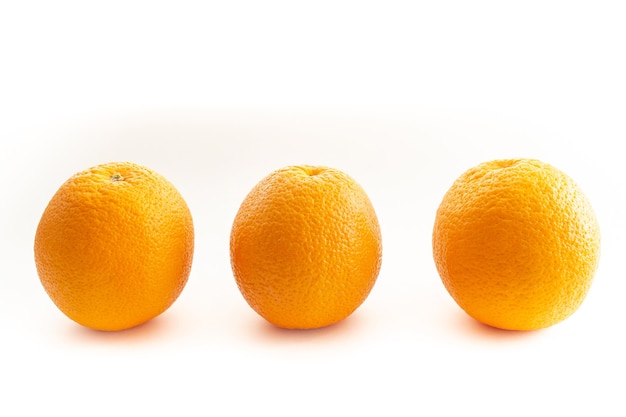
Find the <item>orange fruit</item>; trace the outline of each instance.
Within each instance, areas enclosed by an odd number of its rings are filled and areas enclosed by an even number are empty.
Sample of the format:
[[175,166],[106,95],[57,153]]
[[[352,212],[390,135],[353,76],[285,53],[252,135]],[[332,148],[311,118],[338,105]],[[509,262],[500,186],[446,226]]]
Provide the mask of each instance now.
[[549,327],[567,318],[579,308],[590,288],[598,263],[600,251],[600,232],[598,223],[590,202],[571,178],[551,165],[531,159],[485,161],[463,173],[445,194],[436,214],[432,239],[434,262],[445,287],[457,304],[470,316],[487,325],[507,330],[531,330]]
[[43,213],[36,232],[34,249],[37,272],[45,290],[59,309],[72,320],[84,326],[99,330],[121,330],[139,325],[159,315],[171,306],[185,286],[190,272],[194,245],[194,232],[191,214],[183,198],[170,182],[152,170],[132,163],[108,163],[88,169],[69,178],[54,195]]
[[381,266],[382,246],[379,224],[373,207],[365,191],[351,177],[337,169],[304,165],[286,167],[273,172],[260,181],[245,198],[237,213],[232,226],[230,245],[231,265],[239,290],[251,308],[268,321],[279,327],[291,329],[309,329],[327,326],[343,320],[357,309],[368,296],[377,278]]

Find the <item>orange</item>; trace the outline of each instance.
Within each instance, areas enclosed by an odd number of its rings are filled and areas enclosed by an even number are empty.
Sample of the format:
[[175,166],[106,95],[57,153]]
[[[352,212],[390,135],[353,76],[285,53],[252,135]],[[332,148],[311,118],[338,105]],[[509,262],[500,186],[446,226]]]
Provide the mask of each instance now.
[[382,254],[381,232],[375,211],[365,191],[351,177],[337,169],[304,165],[286,167],[273,172],[260,181],[245,198],[237,213],[232,226],[230,245],[231,264],[238,288],[251,308],[268,321],[279,327],[291,329],[307,329],[323,327],[339,322],[354,312],[368,296],[377,278],[381,266]]
[[152,170],[132,163],[108,163],[88,169],[69,178],[54,195],[43,213],[36,232],[34,249],[37,271],[44,289],[59,309],[71,319],[80,324],[94,329],[111,331],[130,328],[146,322],[167,310],[177,298],[186,284],[191,268],[194,244],[194,232],[191,214],[183,198],[170,182]]
[[463,173],[446,193],[436,213],[432,239],[434,261],[445,288],[460,307],[473,318],[487,325],[507,330],[531,330],[549,327],[567,318],[577,310],[588,293],[598,264],[600,251],[600,232],[597,220],[589,201],[572,179],[551,165],[531,159],[485,161]]

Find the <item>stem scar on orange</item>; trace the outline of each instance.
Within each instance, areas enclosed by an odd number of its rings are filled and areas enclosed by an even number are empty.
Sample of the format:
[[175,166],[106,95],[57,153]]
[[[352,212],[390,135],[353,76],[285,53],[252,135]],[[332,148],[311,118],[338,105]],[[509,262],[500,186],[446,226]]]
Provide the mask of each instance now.
[[148,168],[127,162],[116,162],[96,166],[76,174],[67,180],[57,191],[45,209],[36,231],[34,249],[37,271],[44,288],[57,307],[71,319],[80,324],[94,329],[111,331],[131,328],[152,319],[169,308],[182,292],[190,273],[194,246],[194,231],[192,218],[188,206],[174,186],[165,178]]
[[276,326],[291,329],[307,329],[323,327],[339,322],[354,312],[368,296],[377,278],[381,266],[382,246],[379,224],[373,207],[364,190],[351,177],[337,169],[304,165],[286,167],[273,172],[259,182],[243,200],[232,225],[230,245],[231,265],[239,289],[246,301],[258,314]]
[[485,161],[463,173],[445,194],[436,214],[432,238],[434,261],[445,288],[460,307],[473,318],[487,325],[508,330],[531,330],[549,327],[567,318],[577,310],[588,293],[599,261],[600,249],[600,232],[598,223],[590,202],[571,178],[551,165],[531,159]]

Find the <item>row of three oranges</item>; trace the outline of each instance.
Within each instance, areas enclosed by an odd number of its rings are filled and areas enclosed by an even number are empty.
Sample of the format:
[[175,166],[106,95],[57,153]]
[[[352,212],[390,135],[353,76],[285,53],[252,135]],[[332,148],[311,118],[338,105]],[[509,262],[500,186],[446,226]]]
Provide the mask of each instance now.
[[[590,203],[571,178],[550,165],[533,159],[489,161],[463,173],[446,193],[436,214],[432,239],[435,264],[446,289],[463,310],[482,323],[505,329],[526,330],[548,327],[570,316],[584,300],[598,264],[600,240],[599,227]],[[35,235],[35,261],[40,280],[51,299],[64,314],[81,325],[100,330],[122,330],[142,324],[168,309],[184,289],[191,269],[194,245],[194,228],[189,208],[180,194],[170,182],[150,169],[131,163],[109,163],[90,168],[71,177],[60,187],[44,211]],[[293,166],[275,171],[259,182],[243,200],[232,226],[230,245],[231,264],[238,288],[252,309],[277,327],[307,329],[330,325],[346,318],[362,304],[373,287],[381,268],[382,248],[380,227],[371,201],[356,181],[340,170],[325,167]]]

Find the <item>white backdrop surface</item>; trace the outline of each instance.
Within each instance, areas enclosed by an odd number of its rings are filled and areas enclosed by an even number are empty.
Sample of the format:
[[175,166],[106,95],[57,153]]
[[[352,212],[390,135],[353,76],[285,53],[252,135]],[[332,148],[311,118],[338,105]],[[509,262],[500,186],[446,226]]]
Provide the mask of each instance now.
[[[624,315],[624,169],[621,144],[626,136],[625,13],[616,2],[388,2],[266,2],[25,1],[0,4],[0,170],[3,186],[0,214],[0,327],[4,333],[0,351],[0,415],[31,415],[35,412],[62,412],[68,415],[131,415],[169,412],[178,415],[473,415],[624,415],[625,342],[621,333]],[[463,171],[488,159],[530,156],[551,163],[575,179],[591,199],[602,229],[602,258],[592,289],[582,307],[569,319],[549,329],[526,333],[501,331],[477,324],[463,313],[445,291],[434,267],[430,243],[435,211],[446,190]],[[180,298],[165,314],[138,328],[116,333],[94,332],[74,324],[55,308],[38,281],[33,258],[34,233],[43,209],[61,183],[78,170],[117,159],[144,164],[169,178],[183,194],[195,218],[196,248],[190,279]],[[352,175],[368,193],[377,211],[383,234],[383,267],[370,297],[351,317],[332,327],[310,331],[284,331],[267,324],[249,308],[237,290],[229,265],[228,238],[236,210],[250,188],[269,172],[282,166],[302,163],[334,166]]]

